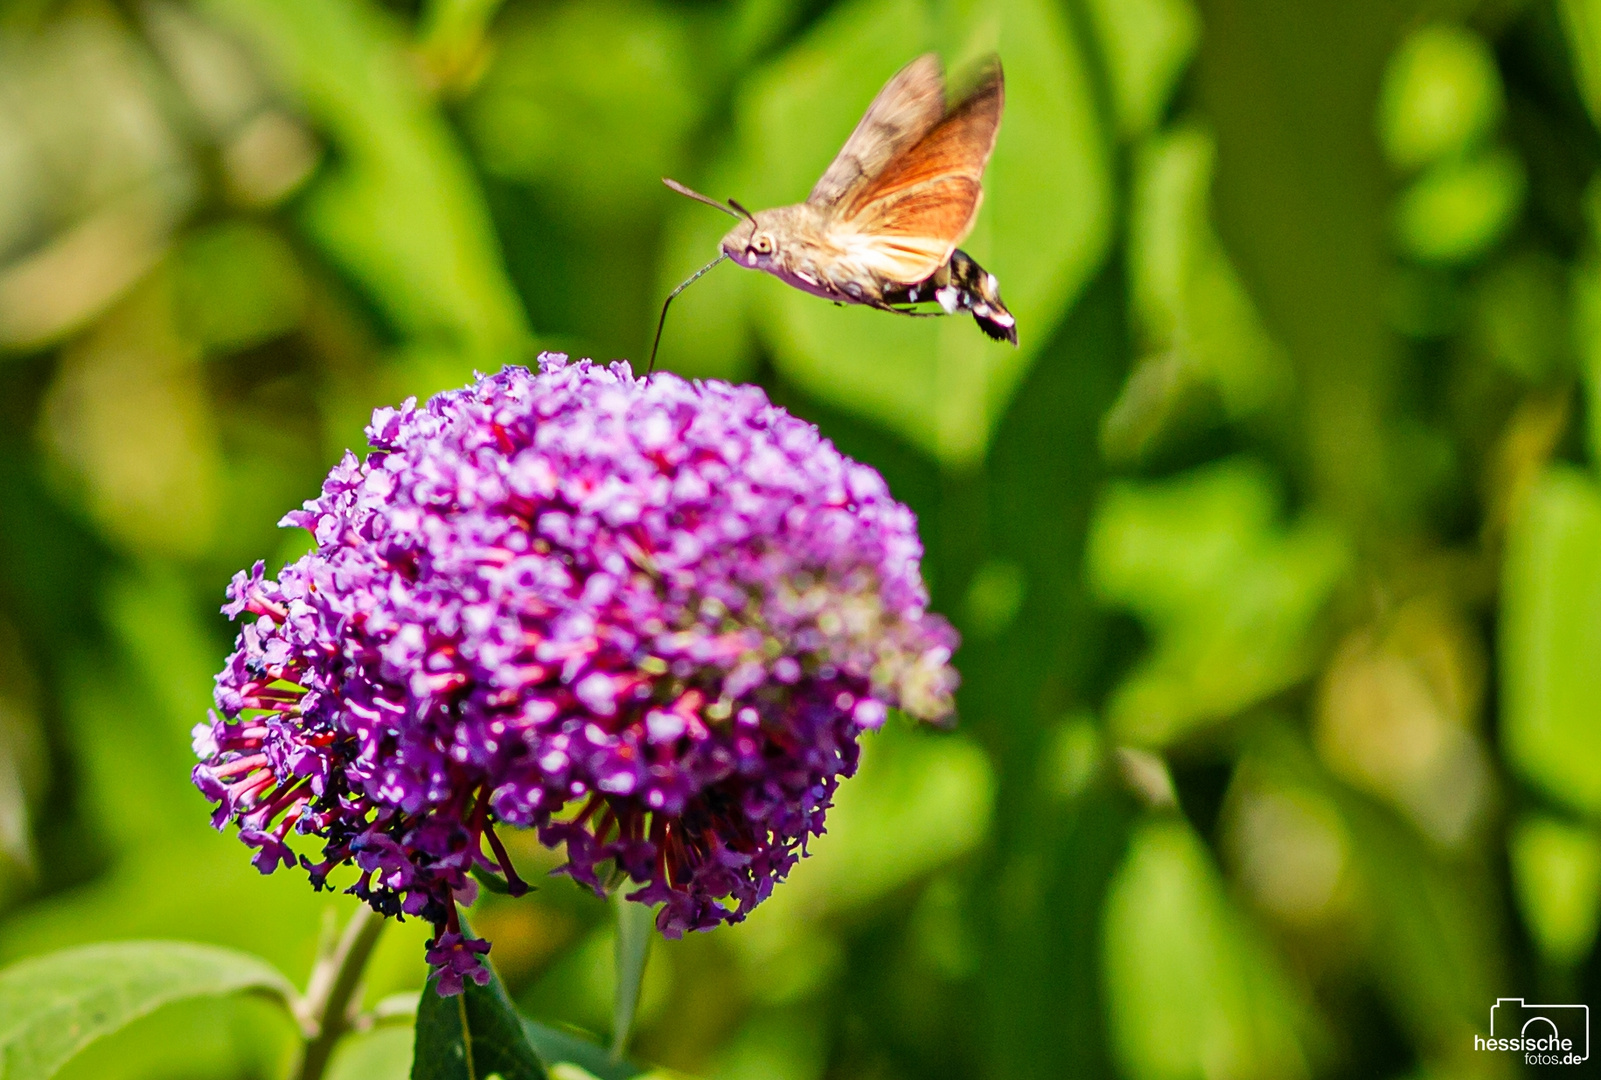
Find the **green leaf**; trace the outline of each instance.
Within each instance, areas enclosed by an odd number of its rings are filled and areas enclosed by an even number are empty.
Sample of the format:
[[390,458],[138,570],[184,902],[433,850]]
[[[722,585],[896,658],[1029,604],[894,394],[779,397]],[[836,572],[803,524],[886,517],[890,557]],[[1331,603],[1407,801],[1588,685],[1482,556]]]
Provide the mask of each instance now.
[[1475,290],[1472,333],[1487,353],[1507,369],[1533,385],[1549,384],[1556,375],[1571,372],[1575,340],[1574,320],[1569,311],[1570,287],[1575,294],[1576,306],[1588,302],[1589,282],[1581,272],[1570,281],[1567,266],[1544,249],[1528,249],[1496,261],[1485,272]]
[[1136,460],[1182,410],[1188,391],[1202,383],[1214,387],[1228,417],[1237,420],[1286,401],[1293,379],[1287,358],[1263,326],[1253,301],[1222,246],[1211,223],[1212,180],[1217,147],[1209,132],[1184,124],[1143,141],[1135,156],[1128,245],[1131,309],[1144,355],[1103,424],[1101,445],[1111,459]]
[[1103,954],[1111,1038],[1115,1055],[1130,1080],[1176,1080],[1193,1076],[1294,1077],[1310,1073],[1304,1036],[1309,1021],[1303,1004],[1271,951],[1231,903],[1219,873],[1198,837],[1180,820],[1153,820],[1138,829],[1106,900]]
[[1088,0],[1086,6],[1104,54],[1120,132],[1126,140],[1139,137],[1156,128],[1175,85],[1192,57],[1200,35],[1200,19],[1191,0]]
[[655,911],[652,906],[625,900],[625,887],[616,890],[613,899],[616,916],[616,935],[614,941],[614,994],[612,1055],[619,1060],[626,1051],[642,990],[646,965],[653,936]]
[[521,1020],[515,1012],[498,978],[492,974],[489,984],[481,987],[468,979],[462,993],[446,998],[437,993],[437,977],[430,979],[418,1006],[412,1080],[485,1080],[497,1074],[501,1080],[545,1080],[546,1070],[525,1035]]
[[[1586,434],[1592,462],[1601,461],[1601,262],[1593,252],[1572,269],[1572,287],[1575,339],[1579,353],[1579,374],[1585,397]],[[1601,225],[1601,185],[1593,184],[1587,197],[1592,247]]]
[[511,895],[511,886],[509,881],[500,875],[475,865],[471,868],[470,872],[473,878],[490,892],[499,895]]
[[798,929],[798,924],[822,914],[863,908],[908,882],[927,875],[975,848],[988,832],[995,799],[995,779],[989,759],[976,743],[961,735],[932,734],[903,723],[890,723],[863,744],[860,772],[837,792],[826,833],[809,844],[809,856],[798,863],[782,887],[730,935],[730,940],[770,934],[782,935]]
[[0,1075],[9,1080],[45,1080],[86,1045],[174,1001],[251,990],[264,992],[289,1006],[296,992],[280,972],[259,958],[232,950],[180,942],[130,942],[78,948],[25,960],[0,972]]
[[529,338],[520,303],[503,269],[491,221],[469,164],[442,116],[424,94],[399,29],[387,14],[366,0],[208,0],[207,5],[254,44],[339,150],[338,161],[304,196],[303,223],[315,241],[364,287],[409,345],[436,360],[418,379],[439,384],[467,379],[473,370],[520,356]]
[[548,1069],[554,1070],[563,1065],[574,1065],[600,1080],[628,1080],[646,1074],[647,1070],[625,1059],[614,1059],[605,1048],[580,1037],[523,1017],[522,1023],[526,1037]]
[[1594,122],[1601,123],[1601,0],[1561,0],[1558,6],[1573,60],[1582,97]]
[[[1451,856],[1386,807],[1332,778],[1294,724],[1268,723],[1250,732],[1236,775],[1257,784],[1302,791],[1316,803],[1336,809],[1341,820],[1335,830],[1347,836],[1355,887],[1337,884],[1324,916],[1330,929],[1355,922],[1367,927],[1360,955],[1387,1000],[1394,1016],[1416,1045],[1444,1045],[1469,1025],[1483,1022],[1483,1010],[1509,979],[1501,926],[1501,879],[1490,877],[1486,864]],[[1296,858],[1309,855],[1305,840],[1296,843]],[[1297,888],[1307,885],[1305,876],[1296,878]],[[1282,857],[1274,871],[1283,873]]]
[[983,640],[997,636],[1013,624],[1022,608],[1027,592],[1027,580],[1023,568],[1016,563],[1006,560],[993,559],[978,567],[968,587],[965,605],[967,618],[963,628],[964,635],[973,640]]
[[414,1033],[410,1026],[392,1026],[350,1035],[341,1040],[329,1064],[326,1080],[407,1080],[411,1075],[413,1056]]
[[453,94],[470,88],[482,74],[491,51],[486,38],[487,29],[501,8],[503,0],[428,0],[418,28],[417,52],[431,80],[443,94]]
[[1583,960],[1593,947],[1601,921],[1601,837],[1595,829],[1540,815],[1525,815],[1511,832],[1510,861],[1514,890],[1526,922],[1544,957],[1565,968]]
[[1500,648],[1502,699],[1501,735],[1506,756],[1514,771],[1570,807],[1592,814],[1601,814],[1601,726],[1596,723],[1596,703],[1601,701],[1601,529],[1601,494],[1589,477],[1572,467],[1554,466],[1533,484],[1510,525],[1503,573]]
[[1413,169],[1464,151],[1491,133],[1505,110],[1500,77],[1490,45],[1479,35],[1458,25],[1436,24],[1423,27],[1407,38],[1391,59],[1385,75],[1379,115],[1379,133],[1389,161],[1399,169]]
[[595,0],[520,10],[510,15],[496,37],[494,63],[464,112],[468,129],[487,169],[497,176],[537,186],[542,194],[556,196],[563,211],[587,220],[605,220],[615,228],[647,218],[660,206],[661,176],[681,173],[686,137],[700,118],[702,103],[694,92],[705,68],[689,42],[687,24],[679,11],[637,0]]
[[177,250],[175,263],[174,302],[179,328],[194,341],[216,351],[236,351],[264,342],[292,330],[300,321],[305,302],[305,284],[294,253],[286,241],[276,233],[252,222],[229,221],[188,236]]
[[1396,233],[1401,250],[1422,263],[1455,264],[1479,258],[1508,231],[1521,208],[1527,184],[1523,162],[1509,150],[1500,147],[1465,159],[1440,162],[1421,175],[1401,196],[1396,209]]
[[1319,616],[1351,559],[1346,542],[1329,524],[1307,519],[1286,528],[1279,525],[1275,483],[1262,465],[1244,458],[1191,471],[1165,483],[1118,483],[1105,495],[1091,523],[1087,559],[1091,584],[1103,599],[1133,611],[1150,627],[1155,646],[1108,702],[1108,722],[1120,740],[1151,746],[1167,745],[1209,722],[1220,720],[1295,683],[1309,671],[1315,652],[1314,630]]

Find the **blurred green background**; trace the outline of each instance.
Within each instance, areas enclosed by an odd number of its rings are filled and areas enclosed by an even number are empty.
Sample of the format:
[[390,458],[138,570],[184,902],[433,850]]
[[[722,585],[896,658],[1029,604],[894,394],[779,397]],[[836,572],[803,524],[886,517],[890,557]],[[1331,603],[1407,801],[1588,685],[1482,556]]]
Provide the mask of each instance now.
[[[954,70],[994,49],[1006,66],[1008,104],[971,252],[1000,278],[1023,348],[991,345],[965,318],[922,322],[835,307],[738,268],[719,268],[674,306],[662,363],[683,374],[753,381],[883,474],[920,515],[935,603],[962,628],[962,724],[953,735],[893,726],[873,737],[812,858],[745,924],[656,948],[647,974],[638,1056],[712,1080],[1106,1077],[1114,1078],[1498,1077],[1526,1071],[1516,1057],[1473,1051],[1497,996],[1601,1004],[1601,485],[1601,0],[191,0],[6,0],[0,7],[0,963],[80,942],[156,935],[258,949],[299,979],[348,897],[315,895],[296,874],[260,878],[188,784],[189,738],[232,637],[217,609],[229,574],[261,555],[275,568],[305,544],[273,523],[315,490],[375,406],[449,387],[549,347],[599,359],[644,356],[664,292],[712,254],[725,219],[662,188],[663,174],[756,208],[801,200],[883,81],[916,53],[937,48]],[[608,908],[558,878],[520,902],[488,897],[473,914],[513,995],[533,1015],[605,1036],[612,988]],[[277,1077],[292,1052],[288,1025],[260,1004],[237,1001],[170,1008],[92,1049],[68,1070],[76,1077]],[[368,998],[421,984],[423,926],[392,927],[371,974]],[[335,1070],[343,1078],[405,1076],[409,1033],[393,1031],[353,1042]],[[537,876],[555,860],[524,839],[518,857]]]

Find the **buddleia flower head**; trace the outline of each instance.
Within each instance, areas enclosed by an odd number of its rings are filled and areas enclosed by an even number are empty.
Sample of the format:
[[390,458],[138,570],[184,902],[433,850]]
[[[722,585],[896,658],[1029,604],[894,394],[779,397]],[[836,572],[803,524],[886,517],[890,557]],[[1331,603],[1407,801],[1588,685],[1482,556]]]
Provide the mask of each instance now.
[[847,459],[813,427],[770,403],[761,389],[631,372],[545,354],[536,372],[514,366],[426,402],[374,412],[365,461],[347,453],[315,498],[283,521],[311,531],[316,548],[269,579],[261,563],[233,579],[225,612],[244,623],[215,690],[217,713],[196,729],[194,782],[215,804],[214,825],[234,822],[262,872],[299,864],[323,888],[336,867],[354,866],[353,892],[384,914],[423,917],[436,927],[428,955],[444,993],[488,975],[481,958],[488,945],[463,934],[455,903],[471,898],[475,866],[523,890],[497,829],[523,827],[566,854],[562,871],[599,892],[614,880],[631,879],[629,899],[660,905],[656,924],[666,936],[740,920],[782,880],[823,824],[838,782],[857,768],[859,734],[882,724],[891,707],[934,722],[952,713],[954,631],[927,608],[915,521],[872,468]]

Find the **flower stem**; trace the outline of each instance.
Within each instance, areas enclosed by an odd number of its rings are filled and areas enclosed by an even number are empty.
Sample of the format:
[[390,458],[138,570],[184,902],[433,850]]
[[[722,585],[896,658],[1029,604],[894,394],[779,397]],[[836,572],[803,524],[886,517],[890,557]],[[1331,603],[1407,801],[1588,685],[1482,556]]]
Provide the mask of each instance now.
[[349,1030],[352,1001],[360,988],[363,972],[387,920],[362,903],[356,910],[334,950],[319,961],[313,971],[305,998],[309,1022],[307,1040],[296,1076],[297,1080],[321,1080],[337,1041]]

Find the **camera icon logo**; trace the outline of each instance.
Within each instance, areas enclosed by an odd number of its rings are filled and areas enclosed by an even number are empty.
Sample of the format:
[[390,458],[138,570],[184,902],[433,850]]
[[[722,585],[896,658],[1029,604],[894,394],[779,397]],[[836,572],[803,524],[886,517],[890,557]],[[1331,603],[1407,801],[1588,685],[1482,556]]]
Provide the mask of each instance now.
[[1528,1004],[1521,998],[1499,998],[1491,1010],[1491,1040],[1511,1042],[1510,1049],[1556,1055],[1556,1063],[1579,1063],[1589,1059],[1589,1006],[1581,1004]]

